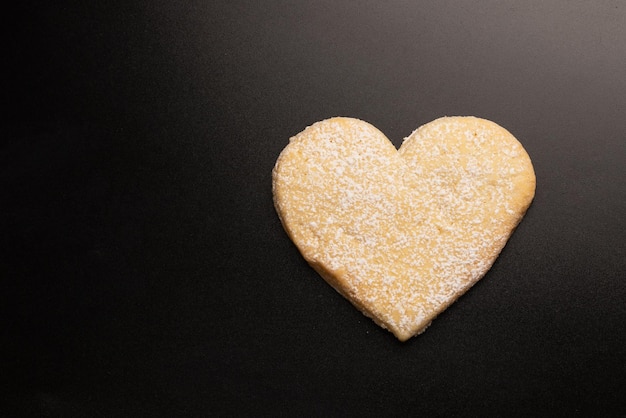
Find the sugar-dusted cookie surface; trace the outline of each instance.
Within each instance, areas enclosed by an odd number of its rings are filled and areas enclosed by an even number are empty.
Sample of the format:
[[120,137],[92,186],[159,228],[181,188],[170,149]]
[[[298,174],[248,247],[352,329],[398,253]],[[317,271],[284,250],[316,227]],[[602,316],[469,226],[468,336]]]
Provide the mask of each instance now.
[[273,170],[273,191],[276,210],[287,233],[308,263],[333,287],[366,315],[403,341],[425,330],[432,320],[482,277],[488,271],[532,201],[535,189],[535,175],[528,155],[519,142],[505,129],[490,121],[472,117],[444,117],[422,126],[405,139],[399,150],[375,127],[358,119],[334,118],[315,123],[291,139],[280,155]]

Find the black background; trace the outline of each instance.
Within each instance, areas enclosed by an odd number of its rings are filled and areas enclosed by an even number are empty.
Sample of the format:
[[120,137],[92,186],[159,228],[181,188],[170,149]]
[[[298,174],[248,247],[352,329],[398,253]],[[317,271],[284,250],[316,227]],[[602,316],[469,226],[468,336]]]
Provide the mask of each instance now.
[[[7,416],[263,416],[267,415],[308,416],[626,416],[626,244],[626,5],[620,1],[438,1],[190,2],[133,0],[126,2],[25,3],[8,16],[3,83],[5,104],[0,164],[2,411]],[[380,128],[397,145],[417,127],[443,115],[474,115],[493,120],[510,130],[530,153],[538,179],[534,204],[490,272],[422,335],[402,344],[353,308],[308,267],[282,229],[271,201],[271,168],[289,138],[317,120],[339,115],[361,118]]]

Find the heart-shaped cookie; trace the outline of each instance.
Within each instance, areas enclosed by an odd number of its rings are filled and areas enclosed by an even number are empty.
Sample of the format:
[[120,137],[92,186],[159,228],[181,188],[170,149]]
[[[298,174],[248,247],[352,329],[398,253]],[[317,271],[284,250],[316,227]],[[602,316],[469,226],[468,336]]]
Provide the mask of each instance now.
[[505,129],[490,121],[472,117],[444,117],[422,126],[405,139],[399,150],[375,127],[358,119],[334,118],[315,123],[293,138],[280,155],[273,170],[273,191],[276,210],[286,231],[308,263],[332,286],[366,315],[403,341],[424,331],[433,319],[486,274],[531,203],[535,189],[535,177],[531,161],[521,144]]

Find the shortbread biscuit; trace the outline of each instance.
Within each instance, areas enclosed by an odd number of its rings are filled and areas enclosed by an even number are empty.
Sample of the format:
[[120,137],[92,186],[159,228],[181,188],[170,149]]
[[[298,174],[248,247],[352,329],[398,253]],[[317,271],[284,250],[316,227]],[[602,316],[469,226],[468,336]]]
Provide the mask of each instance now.
[[276,210],[287,233],[308,263],[334,288],[367,316],[403,341],[424,331],[433,319],[486,274],[531,203],[535,189],[535,176],[530,158],[520,143],[505,129],[490,121],[473,117],[444,117],[422,126],[405,139],[399,150],[376,128],[362,120],[338,117],[316,123],[292,138],[280,155],[273,170],[273,193]]

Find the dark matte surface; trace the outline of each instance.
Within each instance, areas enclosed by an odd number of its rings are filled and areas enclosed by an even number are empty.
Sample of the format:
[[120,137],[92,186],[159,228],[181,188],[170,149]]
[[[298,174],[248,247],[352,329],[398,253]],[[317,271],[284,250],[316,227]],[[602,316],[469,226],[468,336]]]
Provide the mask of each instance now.
[[[3,81],[6,109],[0,153],[0,274],[2,278],[2,416],[67,416],[385,416],[626,416],[626,242],[626,5],[618,0],[587,2],[440,1],[192,2],[161,1],[85,2],[24,6],[12,14]],[[308,267],[282,230],[271,201],[271,168],[288,139],[314,121],[337,115],[357,117],[376,125],[397,145],[418,126],[443,115],[475,115],[490,119],[509,129],[524,145],[534,162],[538,183],[536,201],[487,276],[434,322],[426,333],[403,344],[357,312]]]

